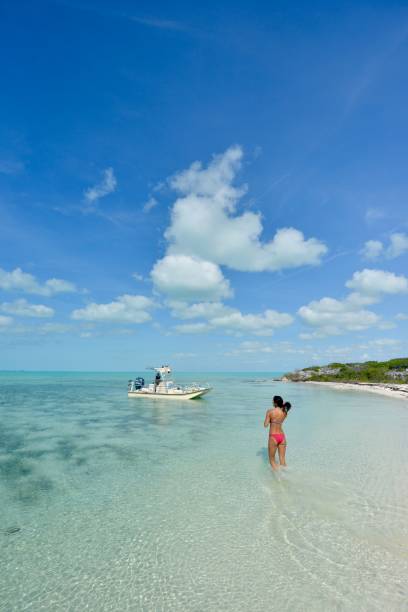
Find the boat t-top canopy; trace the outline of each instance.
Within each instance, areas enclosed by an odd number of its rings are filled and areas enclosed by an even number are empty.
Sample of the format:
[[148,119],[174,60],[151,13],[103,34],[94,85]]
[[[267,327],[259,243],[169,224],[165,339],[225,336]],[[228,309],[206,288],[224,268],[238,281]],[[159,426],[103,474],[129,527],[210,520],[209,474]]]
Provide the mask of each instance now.
[[162,376],[167,376],[165,375],[171,374],[171,369],[167,364],[166,366],[156,367],[152,368]]

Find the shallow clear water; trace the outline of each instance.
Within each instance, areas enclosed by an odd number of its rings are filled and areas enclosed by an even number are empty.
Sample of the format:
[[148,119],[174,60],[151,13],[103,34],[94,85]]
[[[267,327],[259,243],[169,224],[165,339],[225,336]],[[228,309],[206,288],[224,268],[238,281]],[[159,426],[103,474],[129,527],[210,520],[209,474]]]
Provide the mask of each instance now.
[[[54,374],[4,373],[0,375],[0,610],[188,610],[195,611],[402,610],[406,607],[408,484],[406,480],[408,403],[365,393],[271,382],[271,374],[229,374],[179,375],[178,381],[209,381],[215,389],[202,400],[184,402],[126,398],[127,374]],[[267,461],[263,416],[273,394],[281,394],[294,405],[285,425],[288,442],[288,471],[279,475],[272,474]]]

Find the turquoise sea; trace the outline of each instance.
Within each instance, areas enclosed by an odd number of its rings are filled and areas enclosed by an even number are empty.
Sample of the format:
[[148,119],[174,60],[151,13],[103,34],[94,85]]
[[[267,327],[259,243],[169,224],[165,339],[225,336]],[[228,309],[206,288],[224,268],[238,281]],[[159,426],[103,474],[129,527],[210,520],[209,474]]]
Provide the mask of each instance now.
[[[99,611],[111,610],[182,611],[390,611],[407,609],[408,482],[405,474],[408,463],[408,402],[373,394],[275,382],[271,373],[178,374],[177,381],[209,382],[214,390],[202,400],[184,402],[127,398],[127,373],[1,373],[0,378],[0,610]],[[268,466],[263,418],[274,394],[280,394],[293,405],[285,426],[288,442],[288,470],[275,476]]]

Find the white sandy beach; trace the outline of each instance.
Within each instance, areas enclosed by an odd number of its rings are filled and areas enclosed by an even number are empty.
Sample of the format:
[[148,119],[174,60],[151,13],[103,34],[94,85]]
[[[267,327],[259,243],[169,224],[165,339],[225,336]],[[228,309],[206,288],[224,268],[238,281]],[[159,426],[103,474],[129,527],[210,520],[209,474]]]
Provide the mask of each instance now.
[[369,383],[359,383],[331,382],[309,381],[303,381],[304,383],[309,385],[311,384],[324,386],[339,390],[354,390],[366,392],[371,392],[384,395],[389,397],[400,398],[408,400],[408,384]]

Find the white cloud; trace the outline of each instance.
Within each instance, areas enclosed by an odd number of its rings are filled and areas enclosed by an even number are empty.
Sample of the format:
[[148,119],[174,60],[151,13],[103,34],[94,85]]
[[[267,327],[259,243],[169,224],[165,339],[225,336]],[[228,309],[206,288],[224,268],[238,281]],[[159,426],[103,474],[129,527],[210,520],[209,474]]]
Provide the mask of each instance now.
[[381,322],[378,326],[379,329],[384,330],[396,329],[396,324],[391,321],[383,321],[385,322]]
[[383,255],[388,259],[394,259],[408,252],[408,235],[401,233],[394,233],[390,235],[390,241],[389,245],[385,250],[383,243],[377,240],[370,240],[365,243],[363,248],[361,251],[362,256],[367,259],[372,260],[376,259]]
[[346,282],[346,286],[363,295],[374,296],[384,294],[393,294],[404,293],[408,291],[408,279],[404,276],[399,276],[391,272],[374,269],[363,269],[365,270],[355,272],[350,280]]
[[384,338],[380,338],[382,339],[377,339],[369,342],[368,344],[371,346],[383,347],[392,346],[396,346],[401,344],[401,340],[396,339]]
[[176,326],[176,330],[182,333],[200,333],[212,330],[222,330],[229,333],[240,334],[248,333],[260,336],[268,336],[273,334],[276,329],[290,325],[294,320],[288,313],[282,313],[272,310],[266,310],[262,313],[256,314],[243,314],[239,310],[225,306],[221,302],[188,304],[181,302],[170,302],[173,316],[183,319],[204,318],[205,322],[189,324],[184,324]]
[[[328,363],[340,360],[349,362],[364,361],[368,359],[377,359],[382,360],[396,356],[403,350],[404,343],[394,339],[388,338],[381,338],[360,343],[348,343],[344,346],[335,345],[323,346],[317,349],[311,345],[304,347],[304,354],[308,355],[307,361],[303,365],[310,365],[311,360],[321,364]],[[284,352],[284,348],[279,350],[274,352]]]
[[36,317],[41,318],[52,317],[54,314],[54,309],[44,305],[40,304],[31,304],[24,299],[20,299],[13,302],[5,302],[0,305],[0,310],[5,313],[14,315],[18,316],[29,317]]
[[231,353],[226,354],[228,355],[240,356],[243,353],[251,354],[264,353],[272,353],[275,351],[272,347],[256,341],[244,341],[235,349]]
[[101,331],[100,329],[96,331],[83,331],[79,333],[79,337],[84,339],[101,337],[112,336],[112,335],[117,336],[127,336],[136,334],[135,329],[129,328],[117,327],[119,328],[107,329]]
[[278,270],[306,265],[318,265],[328,248],[316,238],[306,240],[301,232],[293,228],[283,228],[278,230],[273,239],[268,242],[261,242],[263,227],[260,213],[246,211],[240,215],[236,214],[237,203],[246,191],[246,186],[234,187],[233,181],[240,168],[243,154],[240,146],[229,147],[224,154],[215,156],[206,169],[200,162],[195,162],[186,170],[181,172],[170,179],[170,186],[181,194],[173,206],[170,225],[164,234],[169,243],[169,253],[194,256],[241,271],[249,271]]
[[226,306],[220,302],[204,302],[191,304],[181,301],[169,301],[168,304],[172,312],[172,316],[182,319],[204,318],[209,319],[219,316],[222,316],[228,313],[234,312],[234,309]]
[[[40,325],[24,325],[15,323],[11,325],[13,321],[10,317],[4,317],[0,316],[0,331],[9,334],[24,336],[43,336],[53,334],[67,333],[72,330],[72,326],[60,323],[47,323]],[[1,319],[5,320],[2,327]]]
[[347,301],[356,308],[364,307],[370,305],[378,303],[380,300],[380,295],[377,293],[365,293],[367,294],[356,292],[351,292],[347,297]]
[[323,337],[323,335],[321,336],[316,332],[311,332],[313,333],[307,332],[303,332],[299,334],[299,339],[304,340],[309,340],[320,337]]
[[[234,185],[234,180],[241,167],[243,152],[240,146],[232,146],[220,155],[215,155],[206,168],[201,162],[196,161],[187,169],[171,177],[168,182],[171,188],[180,194],[171,210],[171,222],[165,233],[168,246],[166,255],[153,266],[151,276],[157,290],[166,294],[171,300],[206,301],[215,301],[232,295],[232,291],[219,266],[224,265],[232,269],[242,271],[274,271],[306,265],[318,265],[328,248],[316,238],[306,239],[299,230],[292,228],[280,228],[270,242],[262,242],[261,237],[263,227],[260,213],[249,212],[237,213],[237,204],[246,191],[246,185],[238,187]],[[237,318],[236,312],[231,318],[231,326]]]
[[33,329],[33,331],[43,335],[59,333],[63,334],[72,331],[72,326],[61,323],[46,323],[42,325]]
[[310,352],[310,347],[299,347],[298,345],[294,346],[292,343],[287,341],[274,343],[273,345],[267,344],[269,345],[256,341],[243,341],[236,347],[225,353],[225,356],[236,357],[241,357],[247,355],[270,354],[274,354],[275,357],[282,354],[291,355],[304,355]]
[[80,337],[83,338],[89,338],[93,337],[93,333],[91,332],[82,332],[81,334],[80,332]]
[[185,324],[176,325],[174,329],[180,333],[190,334],[203,333],[211,330],[211,326],[207,323],[199,322],[201,323],[197,323]]
[[407,320],[408,320],[408,314],[403,313],[399,313],[394,317],[398,320],[402,320],[400,321]]
[[11,317],[0,315],[0,328],[5,328],[9,326],[13,321],[13,319]]
[[132,275],[133,278],[138,281],[142,282],[146,279],[141,274],[134,272]]
[[151,319],[151,314],[147,311],[155,306],[154,301],[144,296],[126,294],[109,303],[103,304],[92,303],[81,309],[76,309],[71,314],[71,318],[77,320],[83,320],[99,322],[115,322],[120,323],[124,322],[133,323],[142,323]]
[[299,309],[298,313],[304,323],[316,329],[316,331],[312,333],[301,334],[301,339],[310,339],[327,335],[337,335],[347,331],[361,331],[379,323],[380,317],[373,312],[360,308],[356,303],[349,299],[339,300],[332,298],[326,297],[319,300],[313,301]]
[[366,259],[371,260],[378,258],[382,254],[383,250],[383,245],[381,241],[374,240],[370,240],[365,242],[364,246],[360,254]]
[[52,295],[58,293],[68,293],[76,291],[75,285],[70,282],[60,279],[53,278],[46,281],[45,286],[45,291],[42,295]]
[[232,292],[228,280],[225,279],[219,267],[210,261],[205,261],[198,258],[185,255],[167,255],[156,263],[151,272],[151,276],[156,288],[174,299],[189,300],[214,300],[231,296]]
[[365,217],[366,221],[369,222],[375,221],[383,219],[386,215],[385,211],[379,208],[377,208],[371,207],[366,210]]
[[390,245],[388,248],[386,253],[387,257],[391,259],[396,258],[402,255],[408,251],[408,235],[401,233],[395,233],[390,235]]
[[101,181],[94,186],[89,188],[84,192],[84,196],[88,203],[92,204],[97,202],[101,198],[108,195],[116,190],[117,182],[112,166],[103,171],[103,177]]
[[0,268],[0,289],[7,291],[19,291],[32,294],[36,294],[46,296],[50,296],[59,293],[68,293],[78,291],[73,283],[60,279],[53,278],[48,280],[43,284],[39,283],[33,275],[23,272],[19,267],[10,272],[5,271],[4,269]]
[[260,314],[243,314],[237,311],[213,318],[210,321],[212,327],[240,333],[250,333],[261,336],[268,336],[273,334],[275,329],[289,325],[293,322],[293,318],[289,314],[281,313],[269,309]]
[[385,322],[375,313],[364,308],[365,306],[379,302],[382,295],[408,292],[408,279],[383,270],[365,269],[354,273],[352,278],[345,283],[347,287],[354,290],[345,298],[341,300],[328,297],[313,301],[299,309],[298,313],[305,324],[315,328],[314,332],[308,332],[300,334],[300,338],[304,340],[339,334],[350,331],[361,331],[373,326],[383,329],[388,329],[395,327],[393,323]]
[[158,205],[158,201],[154,197],[150,197],[145,203],[143,206],[143,212],[147,213],[149,212]]

